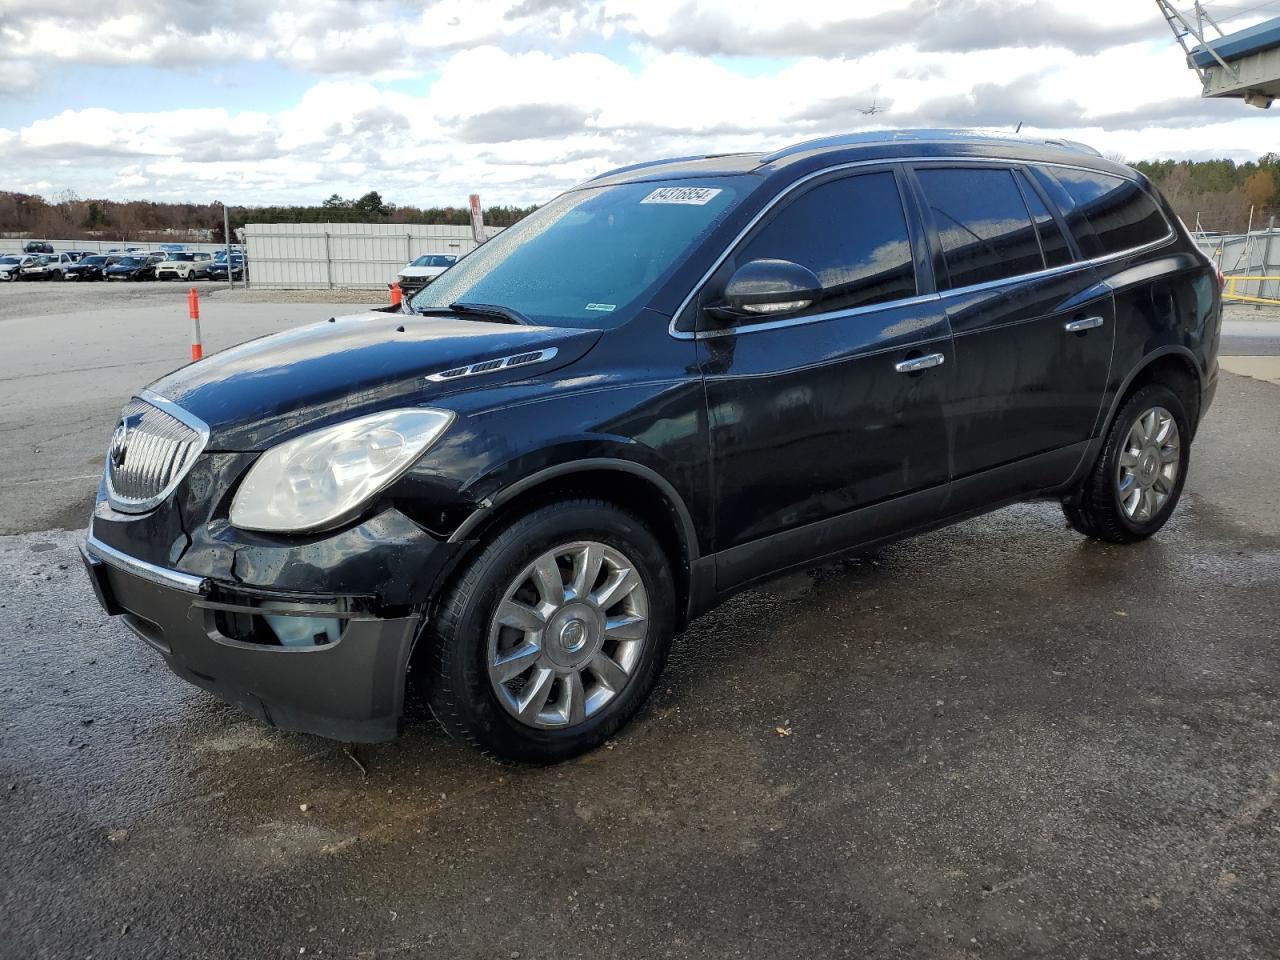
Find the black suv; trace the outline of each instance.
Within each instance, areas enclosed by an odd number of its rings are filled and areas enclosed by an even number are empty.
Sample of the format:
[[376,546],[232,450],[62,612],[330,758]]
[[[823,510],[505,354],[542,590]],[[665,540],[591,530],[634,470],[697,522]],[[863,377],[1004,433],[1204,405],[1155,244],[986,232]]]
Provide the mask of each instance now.
[[129,402],[114,433],[85,550],[100,601],[163,655],[175,672],[279,727],[368,742],[398,733],[407,678],[418,682],[445,729],[497,757],[553,762],[603,742],[639,708],[662,669],[674,633],[732,593],[775,574],[1034,497],[1061,500],[1069,523],[1085,535],[1121,544],[1150,536],[1171,516],[1186,477],[1191,440],[1215,390],[1221,303],[1218,277],[1165,202],[1141,175],[1080,146],[927,131],[837,137],[767,153],[673,159],[614,170],[562,195],[473,252],[399,308],[319,323],[244,344],[166,376]]

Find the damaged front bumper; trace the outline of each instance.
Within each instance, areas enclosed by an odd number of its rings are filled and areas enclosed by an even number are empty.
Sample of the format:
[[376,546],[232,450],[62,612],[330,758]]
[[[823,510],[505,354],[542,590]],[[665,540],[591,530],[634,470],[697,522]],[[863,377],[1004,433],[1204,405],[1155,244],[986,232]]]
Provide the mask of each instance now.
[[[379,616],[374,598],[358,595],[311,595],[246,587],[142,561],[94,537],[92,528],[81,553],[99,602],[110,615],[119,615],[134,633],[160,653],[174,673],[276,727],[352,742],[375,742],[394,738],[399,733],[409,659],[420,625],[421,615]],[[318,628],[306,645],[283,645],[279,639],[308,633],[309,626],[294,630],[291,617]]]

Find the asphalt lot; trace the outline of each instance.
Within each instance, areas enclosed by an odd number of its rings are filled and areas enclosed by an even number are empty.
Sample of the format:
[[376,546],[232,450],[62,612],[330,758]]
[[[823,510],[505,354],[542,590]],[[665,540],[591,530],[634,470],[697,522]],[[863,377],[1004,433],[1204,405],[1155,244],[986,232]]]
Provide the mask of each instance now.
[[[129,391],[186,357],[185,291],[140,284],[139,298],[80,315],[62,308],[35,318],[0,292],[0,430],[6,455],[0,472],[0,620],[5,638],[0,690],[0,957],[567,957],[1274,958],[1280,951],[1280,730],[1276,724],[1280,627],[1280,386],[1227,373],[1193,452],[1190,480],[1178,513],[1158,538],[1130,548],[1091,544],[1068,530],[1054,504],[1021,505],[744,595],[700,621],[681,638],[657,695],[612,747],[553,769],[497,768],[444,738],[417,706],[402,740],[349,753],[340,744],[270,731],[173,678],[150,651],[98,612],[74,549],[115,412]],[[219,303],[216,293],[204,305],[208,347],[329,314],[329,305]],[[1280,328],[1239,328],[1233,319],[1224,354],[1245,338],[1280,346]]]
[[[190,285],[171,282],[119,283],[0,283],[0,431],[6,454],[0,461],[0,535],[30,530],[79,527],[85,524],[100,474],[106,444],[121,406],[134,391],[190,360],[191,331],[186,297],[192,285],[200,292],[202,332],[206,355],[251,338],[362,309],[357,302],[315,302],[328,293],[295,294],[291,303],[282,292],[255,293],[205,281]],[[385,295],[371,290],[346,299],[385,303]]]

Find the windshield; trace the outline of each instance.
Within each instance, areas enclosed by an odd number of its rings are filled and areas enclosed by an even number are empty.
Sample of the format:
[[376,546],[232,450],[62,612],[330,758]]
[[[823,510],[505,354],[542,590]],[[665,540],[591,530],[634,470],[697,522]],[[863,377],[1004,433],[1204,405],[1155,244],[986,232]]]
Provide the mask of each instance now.
[[144,263],[143,259],[136,257],[124,257],[117,261],[117,265],[128,266],[132,267],[141,265]]
[[455,263],[457,258],[451,255],[435,255],[428,254],[419,257],[412,262],[411,266],[418,267],[447,267],[451,266]]
[[195,254],[191,253],[170,253],[168,257],[169,261],[193,261],[196,259]]
[[103,256],[90,256],[81,261],[82,264],[95,266],[100,265],[107,261],[108,258]]
[[738,190],[727,177],[701,181],[683,180],[633,183],[577,190],[560,196],[471,252],[412,298],[411,307],[417,311],[443,309],[456,302],[505,306],[521,313],[540,324],[601,329],[619,324],[643,304],[643,296],[668,274],[682,256],[728,214],[738,198]]
[[12,256],[4,256],[0,258],[0,264],[17,264],[21,262],[20,258]]

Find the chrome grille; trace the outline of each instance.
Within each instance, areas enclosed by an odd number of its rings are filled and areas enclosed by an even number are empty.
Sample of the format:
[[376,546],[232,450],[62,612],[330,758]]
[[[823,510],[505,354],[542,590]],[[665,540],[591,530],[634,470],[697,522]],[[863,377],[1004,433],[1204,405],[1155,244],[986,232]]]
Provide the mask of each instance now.
[[162,502],[184,477],[207,443],[208,429],[203,423],[158,395],[143,392],[144,399],[135,399],[126,405],[111,440],[106,467],[106,483],[109,500],[114,508],[123,512],[144,512]]

